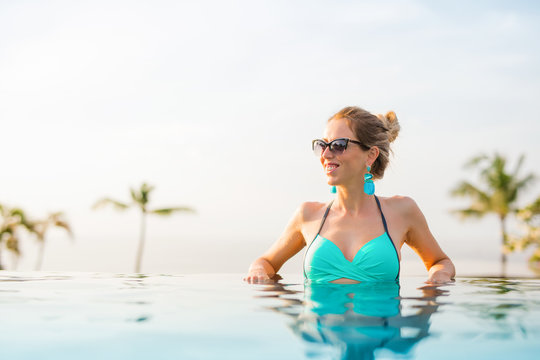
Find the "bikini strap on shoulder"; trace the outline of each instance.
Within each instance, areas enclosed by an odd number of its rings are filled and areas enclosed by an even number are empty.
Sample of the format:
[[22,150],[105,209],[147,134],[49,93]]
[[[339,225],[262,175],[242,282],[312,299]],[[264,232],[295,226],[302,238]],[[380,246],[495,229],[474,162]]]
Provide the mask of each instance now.
[[385,230],[387,234],[388,232],[387,223],[385,218],[381,207],[380,202],[376,195],[374,195],[375,199],[377,203],[378,208],[380,212]]
[[398,263],[398,271],[396,277],[396,281],[399,281],[400,268],[401,268],[400,264],[400,260],[397,248],[392,239],[389,233],[387,226],[386,220],[382,211],[380,203],[376,195],[375,198],[381,215],[385,231],[395,251]]
[[319,234],[323,226],[331,207],[334,200],[332,200],[327,207],[324,215],[321,222],[319,229],[317,233],[313,239],[309,244],[304,255],[302,263],[303,264],[303,268],[304,278],[307,279],[307,275],[305,269],[305,265],[306,255],[310,248],[313,243]]
[[316,235],[318,235],[320,232],[321,231],[326,219],[332,205],[334,200],[332,200],[327,207],[323,217],[318,231]]

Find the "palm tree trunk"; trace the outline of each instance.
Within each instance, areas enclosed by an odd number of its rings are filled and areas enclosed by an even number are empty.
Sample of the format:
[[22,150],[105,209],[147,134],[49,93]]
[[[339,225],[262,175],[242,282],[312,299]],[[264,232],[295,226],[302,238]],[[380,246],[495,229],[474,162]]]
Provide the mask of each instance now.
[[35,267],[36,272],[37,271],[41,270],[42,262],[43,264],[44,252],[44,247],[45,243],[44,240],[42,240],[39,245],[38,256]]
[[12,256],[13,271],[16,271],[18,267],[19,259],[19,255],[18,255],[15,253],[13,253]]
[[506,264],[507,258],[506,260],[506,255],[504,252],[504,248],[506,244],[506,239],[507,235],[506,233],[505,216],[501,214],[500,218],[501,222],[501,233],[502,237],[501,252],[501,277],[506,277]]
[[146,217],[146,212],[142,211],[141,222],[141,226],[139,243],[138,248],[136,261],[135,270],[136,273],[139,273],[141,268],[142,257],[144,248],[145,237]]

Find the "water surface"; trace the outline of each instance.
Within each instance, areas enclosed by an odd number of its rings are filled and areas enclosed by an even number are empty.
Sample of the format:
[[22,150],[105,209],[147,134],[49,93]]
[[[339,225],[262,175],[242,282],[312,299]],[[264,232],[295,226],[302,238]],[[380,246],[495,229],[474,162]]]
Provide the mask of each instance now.
[[154,274],[148,275],[85,273],[30,273],[0,272],[0,355],[2,359],[97,359],[224,359],[456,359],[460,358],[489,359],[535,359],[540,350],[540,280],[526,279],[458,278],[454,284],[435,286],[424,284],[424,277],[403,277],[399,283],[304,285],[301,275],[286,275],[276,284],[248,284],[241,281],[244,274],[169,275]]

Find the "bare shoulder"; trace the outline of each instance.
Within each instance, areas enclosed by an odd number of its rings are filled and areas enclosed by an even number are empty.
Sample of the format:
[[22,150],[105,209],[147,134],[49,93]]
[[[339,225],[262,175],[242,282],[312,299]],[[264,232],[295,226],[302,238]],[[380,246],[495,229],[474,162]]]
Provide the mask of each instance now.
[[297,207],[295,212],[289,222],[287,230],[292,231],[302,232],[305,225],[311,222],[318,217],[322,216],[318,214],[322,211],[324,211],[326,204],[317,202],[303,202]]
[[378,198],[381,199],[381,203],[385,204],[386,207],[391,209],[393,213],[399,214],[399,216],[406,220],[411,221],[418,218],[423,216],[421,211],[415,200],[409,196],[395,195],[395,196]]
[[307,222],[311,221],[316,218],[316,219],[320,218],[320,213],[325,211],[324,210],[328,204],[320,202],[303,202],[300,206],[298,210],[302,215],[303,222]]

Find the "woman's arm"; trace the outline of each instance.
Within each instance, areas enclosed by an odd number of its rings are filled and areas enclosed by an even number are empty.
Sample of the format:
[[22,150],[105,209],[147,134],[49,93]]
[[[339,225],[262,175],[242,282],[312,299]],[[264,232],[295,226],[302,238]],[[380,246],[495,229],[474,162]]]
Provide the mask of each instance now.
[[411,198],[405,197],[406,204],[405,209],[410,226],[408,230],[405,242],[419,255],[428,271],[428,278],[427,282],[434,283],[442,283],[450,281],[455,277],[455,268],[452,262],[449,258],[442,250],[430,231],[425,218],[415,201]]
[[275,275],[285,262],[301,250],[306,245],[305,240],[301,230],[304,220],[304,214],[307,203],[303,203],[295,212],[288,224],[285,230],[278,240],[260,257],[255,260],[251,265],[246,276],[242,280],[252,283],[265,282]]

